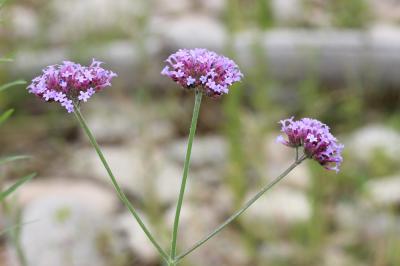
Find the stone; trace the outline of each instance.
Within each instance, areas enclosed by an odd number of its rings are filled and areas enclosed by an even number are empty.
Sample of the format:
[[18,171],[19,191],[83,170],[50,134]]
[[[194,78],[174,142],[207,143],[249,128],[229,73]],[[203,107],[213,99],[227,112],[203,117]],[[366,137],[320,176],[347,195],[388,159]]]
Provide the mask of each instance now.
[[378,21],[378,22],[383,23],[395,25],[400,19],[400,8],[398,4],[399,4],[397,0],[371,0],[367,2],[369,2],[371,6],[370,10],[373,12],[375,18],[376,17]]
[[373,156],[374,152],[378,151],[382,152],[391,159],[396,160],[398,159],[398,155],[400,152],[400,146],[394,144],[400,142],[400,134],[395,130],[382,125],[374,124],[376,125],[369,125],[356,131],[345,141],[346,149],[353,152],[354,155],[358,158],[362,160],[367,161]]
[[[241,220],[247,229],[259,236],[264,234],[267,235],[271,227],[268,225],[278,225],[278,227],[283,229],[296,224],[307,222],[311,216],[311,205],[305,193],[295,189],[278,185],[266,193],[251,206],[242,217]],[[246,198],[249,199],[258,192],[249,192]]]
[[379,206],[391,206],[393,207],[400,206],[400,174],[395,176],[381,177],[378,179],[374,179],[367,182],[365,186],[366,196],[375,204]]
[[[55,0],[50,3],[49,7],[49,11],[54,18],[47,32],[50,40],[55,43],[76,41],[84,38],[90,34],[98,34],[102,32],[111,32],[116,30],[127,33],[132,31],[132,25],[135,25],[136,19],[145,12],[146,1],[140,1],[121,0],[116,2],[111,2],[107,0],[88,0],[83,2],[78,0],[73,0],[69,1],[69,8],[65,8],[65,2],[60,0]],[[92,13],[95,12],[96,16],[87,15]]]
[[49,48],[43,51],[29,50],[19,49],[14,58],[13,68],[13,72],[19,73],[21,76],[21,72],[27,74],[31,75],[36,74],[40,74],[41,69],[46,66],[55,64],[56,63],[60,63],[68,57],[68,53],[66,49],[56,47],[58,48]]
[[354,244],[360,241],[360,239],[367,242],[372,241],[378,241],[376,240],[386,238],[388,233],[399,234],[400,232],[400,221],[399,217],[393,215],[380,208],[371,208],[371,204],[364,199],[362,197],[360,203],[340,203],[336,206],[335,213],[335,219],[342,236],[337,237],[342,243],[349,244]]
[[[89,109],[86,116],[87,124],[95,136],[97,141],[101,144],[104,143],[114,143],[131,141],[139,135],[140,128],[139,127],[141,118],[134,114],[134,109],[123,104],[118,104],[114,101],[109,101],[105,103],[105,100],[97,99],[96,101],[90,102],[86,108]],[[79,130],[83,138],[87,138],[83,130]],[[106,104],[110,108],[103,108]],[[112,112],[108,111],[112,108]]]
[[[123,190],[132,193],[135,197],[143,198],[146,193],[146,169],[143,156],[135,147],[126,145],[127,146],[106,146],[101,149],[111,168],[117,181]],[[70,167],[74,173],[78,175],[84,173],[90,178],[94,178],[111,185],[110,177],[109,177],[96,152],[91,147],[78,150],[70,163]]]
[[301,20],[301,15],[305,12],[302,1],[300,0],[272,0],[271,2],[271,6],[273,15],[276,22],[282,25],[293,24]]
[[95,211],[104,214],[110,214],[117,210],[120,205],[118,197],[113,190],[97,184],[88,180],[63,178],[57,177],[59,178],[36,178],[20,187],[14,194],[18,201],[19,205],[23,207],[27,206],[32,202],[39,200],[42,198],[55,197],[70,197],[81,202],[85,202],[86,205],[90,207],[91,211]]
[[226,42],[227,38],[227,32],[222,23],[217,20],[205,15],[191,14],[172,19],[168,19],[159,17],[158,18],[154,18],[150,24],[150,31],[154,34],[160,36],[163,42],[170,48],[174,50],[178,47],[193,48],[202,47],[214,50],[221,51]]
[[[168,118],[160,119],[158,110],[154,106],[152,107],[139,103],[133,103],[130,101],[118,100],[100,97],[93,101],[89,102],[85,106],[85,117],[90,128],[95,136],[97,141],[101,144],[110,144],[133,143],[149,148],[155,143],[159,144],[167,141],[174,137],[175,129],[172,123]],[[84,132],[80,130],[83,139],[87,138]],[[112,109],[112,112],[108,111]]]
[[358,266],[364,265],[355,260],[353,257],[349,256],[348,252],[347,252],[340,247],[334,246],[327,246],[323,252],[323,261],[322,265],[325,266],[347,266],[351,265]]
[[[199,168],[207,166],[212,166],[217,167],[224,164],[226,160],[227,154],[227,143],[222,137],[214,135],[209,135],[211,136],[196,137],[193,143],[191,161],[191,166],[194,168]],[[169,146],[166,147],[166,152],[168,157],[179,164],[179,165],[183,165],[185,158],[186,151],[187,145],[187,138],[172,142]]]
[[[145,262],[151,264],[157,263],[159,260],[159,256],[156,250],[139,225],[131,213],[125,212],[117,217],[115,224],[115,230],[127,238],[127,244],[129,249],[133,250],[135,257],[139,258],[140,260]],[[157,232],[149,225],[148,220],[144,214],[139,213],[140,217],[152,233],[154,234]]]
[[335,208],[334,215],[335,213],[335,218],[336,222],[341,229],[346,231],[349,232],[356,232],[362,225],[364,221],[366,215],[365,210],[362,210],[361,207],[353,203],[354,204],[348,203],[338,203]]
[[[280,174],[295,161],[295,149],[288,147],[276,142],[276,137],[267,136],[264,141],[265,163],[263,173],[265,173],[265,177],[271,180],[276,177]],[[280,185],[285,185],[305,190],[309,188],[310,184],[311,174],[306,162],[303,162],[290,172],[280,183]],[[278,132],[273,136],[277,136],[280,134]]]
[[159,14],[166,15],[171,15],[182,14],[188,11],[191,7],[191,1],[189,0],[177,0],[173,1],[165,0],[156,0],[154,4],[154,6]]
[[[250,258],[245,251],[245,244],[241,242],[241,237],[239,233],[228,227],[223,230],[216,236],[185,258],[184,261],[188,261],[189,264],[194,266],[213,265],[248,265]],[[182,206],[180,225],[180,229],[178,237],[179,249],[183,250],[193,245],[196,241],[201,239],[213,230],[220,223],[227,217],[222,218],[218,218],[219,213],[209,207],[208,205],[194,204],[188,202]],[[166,224],[172,224],[175,212],[175,206],[166,212]]]
[[36,38],[38,34],[39,30],[38,19],[35,11],[30,8],[25,7],[20,5],[11,8],[10,13],[12,32],[17,38],[29,39]]
[[[176,166],[173,164],[167,164],[163,165],[156,175],[156,179],[154,185],[156,187],[157,197],[160,201],[161,204],[166,205],[175,205],[176,201],[177,201],[181,184],[182,176],[182,171],[181,167]],[[189,175],[185,193],[189,194],[191,192],[192,182],[190,179],[190,173]]]
[[93,210],[91,206],[71,196],[59,196],[53,196],[43,197],[30,203],[24,208],[22,216],[22,221],[30,223],[22,227],[20,239],[21,245],[26,257],[28,266],[51,266],[55,265],[64,266],[68,266],[72,265],[77,266],[95,265],[102,266],[114,264],[114,255],[120,253],[118,245],[113,236],[112,230],[108,223],[107,217],[100,213]]
[[212,13],[210,14],[215,14],[217,15],[223,13],[226,7],[227,3],[227,1],[225,0],[197,0],[198,4],[201,5],[201,6],[207,14]]
[[298,251],[299,249],[300,248],[288,242],[275,241],[272,243],[266,243],[260,246],[258,249],[259,258],[261,262],[266,262],[264,261],[273,262],[278,262],[287,261],[294,257]]

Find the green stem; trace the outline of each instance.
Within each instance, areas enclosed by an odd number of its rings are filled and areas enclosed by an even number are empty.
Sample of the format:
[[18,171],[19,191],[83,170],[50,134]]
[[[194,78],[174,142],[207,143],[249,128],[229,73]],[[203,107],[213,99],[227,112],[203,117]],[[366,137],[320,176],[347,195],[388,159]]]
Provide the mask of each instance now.
[[186,156],[185,160],[182,180],[176,210],[173,228],[171,247],[171,252],[170,256],[173,262],[176,254],[176,248],[178,233],[179,220],[184,196],[187,179],[189,169],[190,161],[192,146],[193,141],[196,130],[199,113],[202,97],[202,92],[197,90],[196,89],[195,97],[195,101],[192,118],[190,130],[188,140]]
[[224,222],[219,226],[212,232],[201,240],[199,241],[186,251],[180,255],[175,258],[175,262],[179,261],[189,254],[202,245],[210,239],[217,234],[233,221],[237,218],[245,211],[265,193],[281,180],[298,165],[308,157],[304,155],[298,159],[293,163],[283,172],[271,182],[267,184],[264,188],[248,201],[246,203],[243,207],[231,216]]
[[78,106],[74,104],[74,113],[81,126],[87,135],[91,143],[96,151],[108,174],[117,193],[119,198],[125,205],[134,217],[144,232],[163,258],[168,262],[169,258],[168,254],[163,250],[154,238],[140,217],[137,212],[121,189],[116,180],[96,140],[84,119],[82,115]]

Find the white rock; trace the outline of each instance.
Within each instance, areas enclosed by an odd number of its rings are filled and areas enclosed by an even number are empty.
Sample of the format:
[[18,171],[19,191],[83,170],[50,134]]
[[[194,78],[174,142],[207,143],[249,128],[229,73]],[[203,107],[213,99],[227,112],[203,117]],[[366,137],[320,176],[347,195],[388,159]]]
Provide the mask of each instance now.
[[354,204],[344,203],[338,203],[335,209],[335,216],[336,222],[340,228],[345,229],[349,229],[346,231],[351,231],[356,232],[361,226],[364,222],[364,219],[366,219],[366,213],[362,211],[359,207]]
[[[209,265],[247,265],[249,258],[245,251],[244,243],[241,242],[241,236],[229,228],[225,228],[222,232],[186,258],[190,265],[198,266]],[[180,229],[178,239],[181,247],[189,247],[194,244],[195,241],[201,239],[213,230],[218,224],[222,222],[218,217],[220,213],[219,213],[205,205],[186,203],[182,208],[180,224]],[[175,207],[171,207],[166,214],[166,224],[172,224],[173,222],[175,211]]]
[[301,17],[301,15],[304,11],[303,4],[301,0],[272,0],[271,4],[273,15],[275,19],[278,23],[283,24],[292,23],[298,21]]
[[[199,167],[210,166],[221,166],[225,162],[227,155],[227,146],[226,142],[222,137],[216,136],[208,136],[204,137],[198,137],[194,139],[192,150],[191,160],[191,164],[194,168]],[[183,165],[185,158],[187,143],[187,139],[181,139],[170,144],[167,148],[166,152],[168,157],[177,162]]]
[[17,37],[28,38],[32,38],[37,36],[39,30],[38,19],[36,13],[32,9],[21,6],[15,6],[10,10],[10,14],[12,21],[11,20],[12,27],[12,31]]
[[400,12],[399,1],[395,0],[371,0],[367,2],[369,2],[371,6],[370,10],[374,13],[374,17],[377,17],[378,21],[394,24],[394,26],[398,20],[399,22],[400,16]]
[[223,12],[225,10],[227,2],[226,0],[200,0],[199,2],[202,6],[204,10],[208,13],[212,12],[213,13],[219,14]]
[[[259,233],[266,232],[262,230],[270,230],[270,227],[266,226],[269,224],[275,224],[280,226],[278,227],[284,227],[299,223],[306,222],[310,219],[311,213],[311,207],[306,195],[300,191],[287,187],[280,186],[272,188],[272,190],[266,193],[255,203],[250,207],[242,217],[244,224],[251,230],[255,230]],[[248,194],[247,198],[250,198],[257,193],[253,192]]]
[[346,142],[346,148],[354,154],[359,158],[364,160],[368,160],[372,157],[374,152],[378,150],[383,152],[393,160],[397,160],[400,152],[400,145],[396,145],[396,143],[400,143],[400,134],[393,129],[380,125],[369,125],[353,133],[350,137]]
[[299,248],[290,243],[284,242],[275,242],[274,240],[274,243],[269,243],[264,244],[259,248],[259,252],[261,261],[270,261],[268,262],[287,260],[293,258],[297,251],[298,253]]
[[[133,103],[130,101],[118,100],[106,98],[97,98],[96,100],[85,105],[85,117],[89,126],[93,132],[98,142],[109,144],[132,142],[138,143],[143,146],[147,146],[151,147],[154,143],[159,143],[171,139],[174,135],[175,129],[170,120],[166,119],[160,119],[156,108],[138,103]],[[80,131],[83,139],[87,138],[84,132]]]
[[[127,237],[129,246],[139,258],[151,264],[155,263],[159,260],[159,256],[157,252],[154,247],[145,234],[131,213],[127,212],[117,217],[115,225],[117,230],[123,234]],[[153,229],[149,224],[145,215],[139,213],[140,217],[153,234],[157,233]]]
[[165,15],[166,14],[180,14],[184,13],[190,9],[192,1],[188,0],[176,0],[172,1],[166,0],[156,0],[154,3],[155,8],[157,9],[158,13]]
[[25,73],[32,74],[32,71],[38,71],[34,74],[40,74],[40,70],[46,66],[56,64],[54,63],[59,63],[68,58],[68,54],[66,49],[60,48],[50,48],[43,51],[23,50],[19,50],[15,56],[15,60],[13,64],[15,67],[15,72],[21,72]]
[[[174,204],[177,200],[180,188],[182,177],[182,169],[174,164],[168,164],[163,166],[162,166],[156,177],[155,184],[158,199],[160,200],[163,205]],[[190,179],[190,175],[189,175],[185,193],[190,193],[191,189],[191,185],[192,183]]]
[[[295,158],[295,150],[291,148],[285,146],[279,143],[276,143],[275,138],[269,136],[265,138],[264,147],[266,160],[264,169],[265,177],[271,180],[276,177],[280,174],[294,162]],[[280,185],[286,185],[291,186],[296,188],[305,189],[309,188],[311,175],[309,168],[305,161],[290,172],[280,183]],[[278,133],[274,136],[276,136],[280,133]]]
[[[125,108],[121,106],[117,107],[113,101],[106,104],[114,111],[111,112],[102,105],[106,103],[102,100],[97,100],[89,105],[90,110],[86,116],[86,119],[89,127],[92,131],[99,143],[107,143],[122,142],[133,139],[138,136],[140,128],[139,127],[140,119],[133,112],[132,108]],[[82,137],[86,139],[85,133],[81,130]]]
[[365,190],[370,199],[375,203],[379,205],[393,206],[397,206],[400,202],[400,176],[391,176],[389,177],[385,177],[374,180],[371,180],[367,182]]
[[227,33],[221,22],[204,15],[197,15],[191,14],[186,16],[180,17],[173,20],[161,18],[155,18],[152,22],[150,26],[152,33],[159,35],[166,43],[175,49],[175,47],[195,48],[199,47],[203,47],[215,50],[221,50],[226,43]]
[[[135,147],[129,146],[120,146],[112,147],[108,146],[102,148],[104,154],[120,186],[124,189],[139,197],[143,197],[146,193],[146,169],[142,155]],[[92,148],[87,148],[77,151],[71,163],[71,169],[77,174],[85,173],[89,177],[93,177],[107,183],[111,186],[111,181],[98,156]]]
[[325,266],[348,266],[350,265],[359,266],[363,264],[357,262],[353,257],[349,256],[347,252],[341,248],[340,247],[332,246],[328,246],[324,251],[323,261],[322,265]]
[[110,262],[98,248],[99,240],[104,239],[108,240],[102,243],[110,254],[115,254],[116,250],[116,246],[112,237],[111,227],[107,225],[107,217],[96,212],[92,211],[92,206],[88,205],[83,201],[77,200],[72,197],[65,197],[55,196],[53,197],[45,197],[35,201],[26,206],[23,212],[22,221],[30,223],[22,227],[21,236],[21,244],[27,260],[28,265],[35,266],[55,266],[53,265],[66,266],[109,265]]
[[53,15],[54,19],[48,30],[48,33],[53,42],[68,41],[85,37],[87,34],[116,29],[124,31],[131,31],[137,17],[145,12],[145,1],[140,1],[120,0],[116,1],[102,0],[87,0],[83,1],[77,0],[69,0],[67,9],[63,0],[56,0],[51,2],[50,7],[50,11]]
[[36,179],[21,186],[14,194],[18,200],[19,204],[23,207],[28,206],[30,202],[33,202],[42,198],[56,197],[67,198],[69,197],[81,202],[85,202],[85,205],[90,206],[91,211],[96,211],[100,213],[107,214],[113,213],[119,207],[119,200],[113,190],[105,188],[87,180],[80,180],[64,178],[59,178],[55,179]]

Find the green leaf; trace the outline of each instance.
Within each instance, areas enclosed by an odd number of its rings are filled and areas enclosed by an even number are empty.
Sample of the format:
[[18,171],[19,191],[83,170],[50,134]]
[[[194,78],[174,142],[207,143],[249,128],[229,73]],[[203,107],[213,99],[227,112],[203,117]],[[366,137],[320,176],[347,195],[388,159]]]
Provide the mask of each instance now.
[[0,58],[0,63],[7,62],[12,62],[15,61],[11,58]]
[[2,165],[6,163],[18,160],[22,160],[31,158],[31,156],[25,155],[18,155],[16,156],[9,156],[0,158],[0,165]]
[[0,0],[0,10],[3,6],[3,5],[9,0]]
[[18,80],[11,82],[0,86],[0,92],[10,88],[17,85],[23,85],[27,83],[26,81],[22,80]]
[[33,173],[19,179],[16,183],[6,190],[0,193],[0,202],[2,201],[8,196],[21,186],[21,185],[30,180],[37,175],[35,174],[37,173]]
[[4,112],[4,113],[0,115],[0,126],[13,114],[14,110],[15,109],[10,109]]

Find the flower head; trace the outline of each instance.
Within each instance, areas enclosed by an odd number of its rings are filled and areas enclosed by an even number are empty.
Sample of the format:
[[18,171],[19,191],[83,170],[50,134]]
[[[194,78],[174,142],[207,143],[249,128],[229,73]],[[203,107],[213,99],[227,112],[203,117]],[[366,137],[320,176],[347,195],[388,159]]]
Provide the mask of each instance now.
[[294,117],[280,121],[282,129],[280,130],[287,135],[287,140],[282,136],[278,136],[277,141],[287,146],[297,148],[301,146],[304,148],[304,154],[309,158],[311,158],[317,161],[328,170],[334,170],[338,172],[343,159],[341,155],[344,145],[340,144],[336,138],[330,133],[328,126],[315,119],[306,118],[296,121],[292,118]]
[[217,54],[214,52],[204,49],[197,48],[195,49],[181,49],[169,56],[166,62],[169,64],[162,70],[161,74],[169,77],[183,87],[188,89],[195,88],[201,89],[205,94],[211,97],[218,97],[229,92],[229,87],[234,83],[241,80],[243,76],[235,62],[228,58]]
[[64,61],[62,64],[49,66],[43,70],[43,74],[33,79],[31,84],[28,87],[28,91],[38,96],[46,101],[52,101],[59,102],[69,113],[74,111],[74,103],[85,102],[93,95],[106,87],[111,85],[111,81],[113,77],[117,76],[113,71],[102,69],[100,61],[93,60],[90,66],[85,66],[69,61]]

